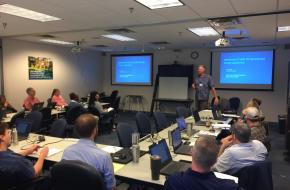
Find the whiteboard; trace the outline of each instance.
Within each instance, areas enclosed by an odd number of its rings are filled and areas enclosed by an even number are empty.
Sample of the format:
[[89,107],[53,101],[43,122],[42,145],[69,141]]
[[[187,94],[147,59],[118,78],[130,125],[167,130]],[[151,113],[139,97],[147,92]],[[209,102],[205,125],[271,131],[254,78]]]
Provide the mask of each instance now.
[[163,99],[173,99],[184,100],[188,99],[188,78],[186,77],[160,77],[159,80],[159,85],[158,98]]

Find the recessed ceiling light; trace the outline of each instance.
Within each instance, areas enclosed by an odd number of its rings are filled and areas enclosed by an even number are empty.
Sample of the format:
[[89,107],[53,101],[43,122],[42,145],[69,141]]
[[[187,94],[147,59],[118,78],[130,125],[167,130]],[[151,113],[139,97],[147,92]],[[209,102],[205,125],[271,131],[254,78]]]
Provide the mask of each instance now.
[[181,2],[182,1],[177,0],[134,0],[149,8],[150,9],[156,9],[172,7],[181,6],[185,5]]
[[120,41],[136,41],[136,39],[130,38],[122,35],[116,34],[109,34],[107,35],[101,35],[104,37]]
[[194,33],[199,36],[214,36],[219,35],[219,33],[211,27],[201,27],[199,28],[188,28],[188,30]]
[[34,11],[20,7],[8,4],[3,4],[1,5],[0,6],[0,12],[8,14],[25,18],[34,20],[43,22],[52,21],[61,20],[61,18],[56,17],[48,15]]
[[281,32],[290,31],[290,26],[282,26],[278,27],[278,32]]
[[63,41],[59,40],[49,39],[41,39],[40,41],[54,44],[65,45],[74,45],[74,43],[70,42]]

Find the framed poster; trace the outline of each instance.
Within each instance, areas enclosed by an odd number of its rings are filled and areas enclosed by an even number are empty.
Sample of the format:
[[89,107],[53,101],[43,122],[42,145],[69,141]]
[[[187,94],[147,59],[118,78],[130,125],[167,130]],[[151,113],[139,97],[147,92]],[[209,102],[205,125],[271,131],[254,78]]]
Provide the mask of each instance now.
[[29,76],[29,80],[52,80],[53,78],[53,62],[51,58],[29,56],[28,59],[28,66]]

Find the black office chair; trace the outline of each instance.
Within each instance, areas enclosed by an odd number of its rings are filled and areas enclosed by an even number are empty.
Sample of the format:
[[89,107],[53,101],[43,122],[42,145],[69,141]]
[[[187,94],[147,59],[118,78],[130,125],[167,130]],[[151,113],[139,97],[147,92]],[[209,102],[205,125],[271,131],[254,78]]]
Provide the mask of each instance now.
[[102,177],[98,171],[93,167],[87,164],[80,161],[74,161],[64,160],[54,165],[51,170],[51,179],[52,185],[54,190],[66,190],[64,189],[70,190],[68,189],[77,190],[106,190],[105,186],[104,181]]
[[179,106],[180,107],[176,107],[176,114],[177,118],[183,117],[186,118],[192,115],[191,110],[190,109],[185,107]]
[[119,111],[119,107],[121,98],[119,95],[113,103],[112,106],[114,109],[115,113],[118,113]]
[[108,133],[110,133],[112,131],[114,123],[114,114],[109,112],[109,113],[104,114],[100,114],[97,108],[90,106],[88,109],[90,113],[99,117],[98,128],[98,130],[99,134]]
[[239,109],[240,105],[240,98],[237,97],[233,97],[229,99],[230,108],[229,110],[225,110],[224,113],[231,114],[238,114]]
[[24,118],[25,116],[25,112],[23,111],[21,111],[19,112],[12,117],[10,122],[9,125],[11,129],[15,123],[15,121],[19,118]]
[[136,115],[136,122],[139,134],[140,133],[141,138],[149,134],[151,134],[151,124],[150,119],[145,113],[139,112]]
[[39,111],[42,113],[43,117],[42,121],[44,128],[45,126],[48,130],[50,124],[52,123],[52,116],[51,112],[52,114],[52,109],[48,107],[44,107],[46,108],[43,108]]
[[68,111],[66,113],[66,119],[68,124],[73,125],[75,121],[79,116],[83,114],[88,113],[88,111],[80,105],[78,106],[76,106],[68,109]]
[[[50,190],[51,188],[49,183],[50,180],[48,176],[40,176],[28,181],[22,182],[21,178],[17,178],[17,180],[14,178],[18,176],[14,176],[8,175],[0,171],[0,178],[1,190]],[[20,184],[17,183],[20,182]],[[15,184],[16,182],[17,184],[17,185]]]
[[235,174],[233,175],[239,178],[239,185],[242,187],[246,190],[273,190],[272,170],[272,165],[271,161],[267,160],[259,162],[258,162],[250,166],[245,167],[241,169]]
[[25,119],[32,121],[32,125],[31,132],[36,133],[40,133],[47,130],[45,129],[47,128],[42,127],[42,122],[43,116],[41,112],[39,111],[33,111],[29,113],[28,113],[26,117],[25,118]]
[[66,135],[67,123],[65,119],[59,119],[55,121],[54,121],[49,132],[50,136],[62,138],[66,137]]
[[132,145],[132,135],[134,132],[134,130],[131,125],[130,125],[126,123],[118,123],[116,131],[117,131],[117,134],[120,146],[126,148],[130,148]]
[[168,119],[166,117],[164,113],[158,112],[154,112],[153,116],[154,118],[155,123],[156,131],[159,132],[168,127],[169,125]]

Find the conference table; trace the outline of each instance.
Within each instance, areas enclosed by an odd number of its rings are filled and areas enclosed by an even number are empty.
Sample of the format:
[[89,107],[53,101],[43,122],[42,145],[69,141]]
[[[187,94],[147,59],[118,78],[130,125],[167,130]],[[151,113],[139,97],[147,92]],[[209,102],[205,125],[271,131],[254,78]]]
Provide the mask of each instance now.
[[[114,167],[114,171],[116,178],[128,183],[133,182],[136,184],[146,185],[159,188],[163,186],[167,177],[161,174],[159,180],[151,180],[150,158],[150,154],[145,154],[139,158],[139,163],[130,162],[126,164],[113,163]],[[50,150],[49,155],[46,159],[50,166],[55,163],[60,162],[63,154],[64,149],[65,149],[71,145],[77,143],[78,139],[66,138],[60,138],[45,136],[45,141],[38,144],[41,146],[48,146]],[[174,124],[169,127],[156,134],[154,138],[149,137],[144,139],[139,143],[140,147],[140,150],[147,151],[149,150],[149,146],[154,142],[159,142],[157,141],[165,138],[168,144],[168,130],[174,130],[177,126],[177,124]],[[38,134],[30,134],[28,140],[21,141],[16,145],[12,145],[10,148],[12,151],[17,152],[21,151],[21,148],[25,148],[31,144],[32,144],[35,139],[37,139]],[[101,144],[96,144],[97,147],[109,153],[114,153],[121,149],[121,147],[119,147]],[[172,147],[170,147],[170,152],[174,161],[191,161],[191,156],[183,155],[178,155],[173,153]],[[211,132],[208,127],[202,126],[195,126],[192,128],[204,132],[201,134],[213,135],[215,136],[219,131]],[[221,178],[232,179],[237,183],[237,178],[235,177],[215,172],[216,176]],[[193,146],[199,135],[199,132],[188,138],[191,144]],[[186,119],[186,123],[192,123],[194,119],[190,117]],[[29,156],[30,158],[35,159],[39,156],[36,153]],[[187,138],[187,134],[182,134],[182,138]]]

